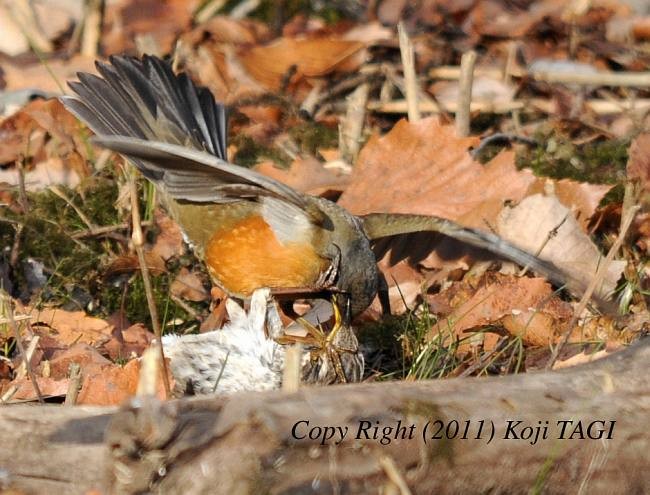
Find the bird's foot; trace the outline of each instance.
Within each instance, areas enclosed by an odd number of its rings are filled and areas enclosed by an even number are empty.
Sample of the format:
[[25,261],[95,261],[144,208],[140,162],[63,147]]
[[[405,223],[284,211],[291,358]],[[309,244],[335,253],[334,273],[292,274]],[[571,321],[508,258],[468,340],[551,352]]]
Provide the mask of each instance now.
[[334,324],[332,330],[327,334],[320,325],[316,326],[306,320],[301,318],[297,320],[305,329],[308,334],[306,343],[311,343],[312,350],[310,356],[310,361],[304,371],[304,380],[308,382],[327,383],[344,383],[360,381],[363,375],[364,365],[363,357],[358,348],[358,342],[347,317],[343,317],[338,303],[338,299],[335,294],[332,298],[332,305],[334,313]]

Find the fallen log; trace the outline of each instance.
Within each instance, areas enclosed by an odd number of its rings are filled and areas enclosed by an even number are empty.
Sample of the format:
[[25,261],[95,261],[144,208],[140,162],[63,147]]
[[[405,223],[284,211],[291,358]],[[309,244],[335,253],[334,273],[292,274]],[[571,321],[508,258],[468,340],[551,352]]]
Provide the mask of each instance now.
[[626,350],[590,364],[556,372],[490,378],[305,388],[293,393],[272,392],[239,394],[226,397],[160,402],[151,398],[136,398],[123,408],[31,406],[7,406],[0,409],[2,444],[0,451],[0,484],[29,493],[84,493],[94,488],[104,493],[294,493],[515,493],[539,491],[546,493],[641,493],[650,485],[649,444],[650,390],[647,379],[650,339],[644,339]]

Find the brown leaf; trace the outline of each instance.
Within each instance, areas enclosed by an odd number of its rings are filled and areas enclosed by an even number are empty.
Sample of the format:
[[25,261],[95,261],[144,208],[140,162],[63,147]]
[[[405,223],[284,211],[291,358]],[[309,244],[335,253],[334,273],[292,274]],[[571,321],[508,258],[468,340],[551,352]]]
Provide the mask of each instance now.
[[567,179],[562,179],[558,181],[539,178],[531,186],[527,192],[527,196],[546,192],[550,189],[560,202],[574,212],[576,218],[585,231],[589,222],[600,202],[613,186],[604,184],[596,184],[582,183]]
[[[9,163],[24,159],[28,163],[34,163],[25,171],[25,182],[27,190],[37,190],[53,184],[62,184],[72,187],[76,186],[81,178],[86,177],[89,173],[87,162],[85,139],[79,123],[63,106],[57,99],[47,100],[36,100],[31,102],[18,112],[3,121],[0,128],[0,164]],[[10,167],[5,170],[0,170],[0,180],[13,185],[18,184],[18,172],[16,168]]]
[[142,355],[143,351],[150,345],[154,338],[153,333],[148,330],[145,326],[139,323],[130,326],[120,332],[114,331],[111,339],[101,346],[101,351],[107,353],[113,361],[120,359],[131,358]]
[[172,283],[169,291],[174,295],[183,299],[196,302],[205,301],[209,298],[209,294],[203,285],[202,281],[196,272],[191,272],[183,266]]
[[53,58],[47,61],[47,65],[36,61],[33,65],[16,64],[9,62],[3,62],[2,68],[3,72],[3,78],[6,84],[5,91],[29,88],[36,88],[49,93],[59,94],[64,91],[65,81],[76,79],[76,72],[96,73],[95,65],[95,59],[80,55],[76,55],[66,60]]
[[491,273],[487,273],[481,278],[475,291],[468,291],[456,292],[450,303],[454,309],[448,316],[437,323],[428,334],[428,338],[432,338],[440,333],[447,334],[450,328],[456,336],[465,337],[468,330],[491,325],[501,325],[516,335],[521,336],[526,343],[536,345],[546,345],[555,340],[557,329],[561,327],[560,322],[570,319],[572,312],[571,307],[552,294],[553,290],[549,283],[540,278],[517,277]]
[[534,2],[522,9],[517,9],[506,3],[496,0],[486,0],[476,3],[470,13],[466,26],[474,33],[484,36],[492,36],[502,38],[519,38],[527,34],[538,24],[549,17],[553,17],[558,21],[566,5],[565,0],[549,0]]
[[306,77],[318,77],[326,75],[336,70],[344,69],[349,72],[355,69],[362,63],[365,56],[363,52],[364,43],[332,38],[295,39],[291,38],[281,38],[265,46],[257,46],[250,49],[242,50],[239,54],[240,61],[251,76],[271,90],[278,90],[291,67],[296,66],[295,81]]
[[159,231],[154,244],[150,251],[154,255],[158,255],[161,259],[166,261],[175,256],[180,256],[184,254],[185,250],[185,246],[183,240],[182,230],[178,224],[160,209],[156,209],[154,213],[154,219]]
[[140,367],[139,360],[135,359],[130,361],[123,367],[115,365],[103,369],[100,373],[89,375],[84,377],[83,384],[78,397],[77,403],[81,405],[115,405],[120,404],[129,398],[135,395],[137,388]]
[[80,365],[83,376],[99,373],[106,367],[112,366],[111,361],[104,357],[93,347],[84,343],[75,343],[66,350],[57,352],[52,360],[50,360],[50,369],[51,377],[58,380],[68,377],[70,363],[76,363]]
[[650,133],[643,133],[636,137],[629,148],[629,156],[627,164],[627,174],[630,179],[638,179],[645,191],[650,191]]
[[187,30],[192,23],[192,14],[198,3],[197,1],[177,0],[120,0],[107,3],[105,18],[105,28],[101,41],[103,54],[120,54],[124,52],[134,52],[136,48],[135,38],[139,35],[151,36],[160,53],[170,53],[179,34]]
[[[514,207],[505,207],[497,220],[497,232],[505,239],[519,247],[532,253],[539,253],[540,258],[550,261],[577,280],[581,286],[571,288],[575,290],[584,290],[592,280],[598,268],[602,264],[604,257],[590,238],[582,229],[569,209],[560,203],[556,197],[537,194],[526,198]],[[615,287],[627,263],[623,260],[614,261],[608,266],[606,275],[594,294],[606,300]]]
[[105,321],[101,319],[88,316],[82,311],[67,311],[60,309],[46,309],[40,310],[32,309],[28,311],[32,316],[32,325],[35,330],[41,329],[45,329],[46,333],[52,336],[65,345],[71,345],[78,342],[94,345],[106,341],[110,338],[113,327]]
[[469,156],[468,149],[478,143],[476,138],[458,138],[452,126],[439,124],[436,118],[426,118],[417,123],[410,123],[405,120],[399,121],[388,134],[382,137],[372,137],[362,150],[353,171],[350,183],[338,202],[357,215],[376,212],[411,213],[435,215],[456,219],[477,210],[475,222],[484,228],[493,218],[485,217],[483,206],[492,202],[500,203],[521,199],[535,179],[530,171],[517,171],[514,162],[514,153],[502,152],[485,166]]
[[[57,380],[50,377],[43,377],[37,376],[36,379],[40,392],[43,397],[58,397],[66,395],[68,387],[68,379]],[[19,387],[13,396],[11,400],[37,400],[37,395],[31,381],[26,377],[24,377],[9,383],[7,387],[15,386]]]
[[[112,260],[105,273],[108,278],[115,275],[133,272],[140,270],[139,257],[134,253],[119,256]],[[144,255],[147,266],[150,271],[155,274],[161,274],[166,272],[167,270],[165,263],[161,256],[150,251],[145,251]]]
[[299,191],[314,195],[320,195],[329,191],[340,191],[344,190],[349,180],[349,176],[339,171],[324,168],[322,163],[313,158],[297,158],[291,165],[289,169],[282,169],[276,166],[270,161],[265,161],[257,165],[255,169],[259,172],[286,184]]

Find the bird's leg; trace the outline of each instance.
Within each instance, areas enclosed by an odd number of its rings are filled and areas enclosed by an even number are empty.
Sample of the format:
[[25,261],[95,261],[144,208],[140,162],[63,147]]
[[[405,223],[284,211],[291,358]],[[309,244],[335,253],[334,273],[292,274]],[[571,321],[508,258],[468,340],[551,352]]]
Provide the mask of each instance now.
[[[327,375],[327,363],[331,364],[337,382],[348,383],[352,377],[361,377],[363,364],[359,367],[355,365],[363,362],[357,357],[358,351],[358,344],[349,323],[351,319],[350,312],[350,299],[346,296],[346,303],[342,314],[338,295],[332,295],[332,305],[334,316],[333,329],[327,335],[320,326],[316,326],[304,319],[297,320],[305,329],[313,340],[315,349],[312,353],[312,369],[317,370],[325,371],[316,373],[318,376]],[[346,368],[342,354],[347,352],[345,362],[353,365]]]

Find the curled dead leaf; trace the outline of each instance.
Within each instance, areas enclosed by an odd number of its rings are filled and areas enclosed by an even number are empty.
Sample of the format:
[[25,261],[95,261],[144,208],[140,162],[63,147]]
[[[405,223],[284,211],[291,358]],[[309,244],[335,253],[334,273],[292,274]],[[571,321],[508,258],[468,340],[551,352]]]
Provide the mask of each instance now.
[[155,223],[159,230],[156,240],[150,251],[152,255],[158,255],[161,259],[166,261],[175,256],[180,256],[184,254],[185,248],[181,227],[170,217],[160,209],[156,209],[154,216]]
[[196,302],[209,300],[209,293],[205,288],[201,279],[196,272],[191,272],[186,268],[181,268],[181,269],[171,285],[170,290],[172,294],[183,299]]
[[252,77],[271,90],[277,90],[292,66],[296,68],[296,78],[323,76],[337,70],[353,71],[363,62],[365,55],[363,51],[365,44],[358,41],[328,38],[297,39],[284,37],[264,46],[257,46],[250,49],[242,50],[239,55],[242,64]]
[[490,325],[502,326],[515,335],[521,337],[525,343],[532,345],[546,345],[554,340],[562,326],[572,315],[571,307],[553,294],[553,290],[549,283],[540,278],[518,277],[492,273],[486,273],[479,281],[476,289],[470,289],[465,282],[460,284],[465,290],[454,289],[449,300],[452,311],[435,325],[427,335],[428,340],[450,331],[461,338],[467,337],[467,331]]
[[[536,194],[524,199],[517,205],[503,209],[497,220],[497,232],[505,239],[517,246],[532,253],[539,253],[539,257],[554,264],[572,277],[579,286],[570,288],[578,292],[583,291],[590,283],[604,259],[597,247],[579,225],[572,212],[555,197]],[[611,295],[627,263],[623,260],[611,262],[601,283],[596,289],[595,295],[605,300]]]
[[114,326],[101,319],[89,316],[82,311],[68,311],[61,309],[48,309],[39,310],[32,308],[29,312],[32,316],[32,327],[38,333],[42,332],[54,338],[65,345],[71,345],[75,343],[84,343],[92,345],[97,345],[109,339]]

